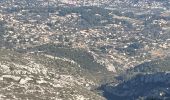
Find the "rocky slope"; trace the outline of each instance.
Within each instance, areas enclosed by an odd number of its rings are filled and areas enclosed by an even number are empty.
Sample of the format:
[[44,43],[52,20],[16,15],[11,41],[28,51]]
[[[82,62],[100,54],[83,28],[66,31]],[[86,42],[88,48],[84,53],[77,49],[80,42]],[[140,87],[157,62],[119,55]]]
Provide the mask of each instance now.
[[108,85],[104,85],[99,89],[102,89],[104,92],[104,94],[107,99],[108,100],[113,100],[113,98],[119,100],[169,100],[170,94],[169,86],[170,84],[169,80],[170,78],[170,74],[168,73],[154,73],[156,74],[152,74],[138,75],[131,79],[116,86],[110,84]]
[[89,73],[84,71],[81,67],[74,63],[60,58],[54,58],[53,56],[41,54],[21,54],[16,52],[3,49],[1,49],[0,52],[0,85],[0,98],[3,100],[9,99],[11,100],[15,99],[16,100],[27,100],[25,99],[34,100],[87,100],[105,100],[104,98],[95,93],[90,91],[90,90],[93,86],[97,86],[97,83],[94,77]]
[[169,89],[170,87],[169,78],[170,80],[169,65],[170,60],[168,56],[167,58],[162,59],[158,59],[154,61],[144,63],[131,69],[116,78],[121,82],[116,83],[116,82],[106,84],[101,86],[101,87],[98,89],[103,91],[103,95],[109,100],[112,100],[113,98],[117,98],[117,100],[159,100],[169,100],[170,95],[170,91]]

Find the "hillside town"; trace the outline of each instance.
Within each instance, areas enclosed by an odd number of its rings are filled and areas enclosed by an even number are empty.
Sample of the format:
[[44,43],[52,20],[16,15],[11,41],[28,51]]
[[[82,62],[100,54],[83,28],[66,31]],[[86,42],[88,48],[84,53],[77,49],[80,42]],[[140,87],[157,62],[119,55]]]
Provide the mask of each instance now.
[[[77,68],[83,68],[84,73],[88,72],[97,77],[99,82],[101,77],[102,81],[99,85],[104,84],[103,82],[117,81],[114,83],[123,84],[126,79],[122,79],[120,82],[115,79],[112,79],[123,74],[130,70],[148,62],[165,59],[170,56],[170,0],[155,0],[151,1],[147,0],[0,0],[0,47],[4,50],[9,50],[21,53],[37,55],[41,55],[65,62],[72,64],[76,64]],[[140,71],[136,72],[132,71],[129,76],[130,80],[135,75],[140,73]],[[9,78],[10,75],[6,75],[2,78]],[[96,72],[91,71],[92,68],[97,69]],[[150,74],[151,72],[146,72],[146,78],[148,73]],[[141,70],[144,65],[137,70]],[[98,98],[104,99],[100,95]],[[169,73],[167,78],[167,76],[164,77],[169,79]],[[156,71],[162,70],[158,68]],[[120,96],[120,92],[116,95]],[[86,85],[89,89],[89,84]],[[146,68],[147,70],[151,70]],[[64,70],[68,69],[61,69]]]
[[[144,7],[139,13],[133,12],[124,12],[118,9],[112,10],[114,11],[102,8],[98,12],[96,6],[88,7],[87,5],[86,9],[89,9],[89,12],[83,11],[82,10],[83,14],[78,10],[82,8],[77,5],[73,5],[73,9],[69,11],[68,5],[66,5],[72,1],[63,1],[60,3],[54,1],[44,2],[46,1],[27,2],[28,7],[24,5],[26,2],[13,3],[9,0],[1,3],[1,14],[0,18],[2,24],[7,23],[2,27],[6,28],[3,38],[8,43],[10,47],[18,49],[19,48],[25,49],[29,47],[50,43],[60,44],[66,46],[73,48],[85,49],[94,56],[95,60],[100,63],[106,66],[111,71],[116,72],[116,70],[125,69],[156,58],[161,57],[167,56],[165,52],[169,52],[170,42],[168,33],[170,25],[169,14],[164,8],[157,8],[164,11],[162,11],[156,15],[151,14],[155,9],[148,11],[148,14],[144,12]],[[92,17],[99,20],[93,20],[94,22],[89,21],[94,18],[86,18],[86,14],[91,14],[93,11],[93,15],[88,15]],[[101,14],[102,10],[106,12],[105,16]],[[143,14],[147,15],[143,19],[138,17],[145,15]],[[93,27],[88,26],[93,23]],[[161,5],[156,3],[152,5]],[[156,19],[153,17],[160,17]],[[146,34],[149,32],[152,34]],[[67,8],[62,8],[65,6]],[[155,8],[160,7],[156,6]],[[85,20],[87,21],[85,24]],[[59,6],[56,5],[63,5]]]

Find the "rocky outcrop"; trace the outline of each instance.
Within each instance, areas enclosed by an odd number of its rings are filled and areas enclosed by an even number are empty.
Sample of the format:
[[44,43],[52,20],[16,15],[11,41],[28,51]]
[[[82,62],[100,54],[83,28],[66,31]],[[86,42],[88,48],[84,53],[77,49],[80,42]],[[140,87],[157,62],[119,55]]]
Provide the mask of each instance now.
[[[11,99],[19,100],[17,99],[27,100],[25,99],[34,100],[104,100],[106,99],[102,97],[95,93],[91,91],[90,92],[91,87],[97,85],[97,83],[84,75],[80,75],[83,73],[85,73],[78,65],[69,61],[61,59],[54,59],[50,58],[45,55],[24,54],[20,54],[13,51],[12,52],[7,50],[0,50],[0,55],[1,53],[0,60],[0,99],[3,100],[8,99],[13,100]],[[75,68],[74,72],[69,68]],[[78,73],[82,72],[81,74]]]
[[110,84],[103,86],[102,85],[102,90],[104,90],[104,94],[108,100],[112,100],[114,98],[119,98],[116,100],[122,100],[121,98],[127,98],[123,100],[135,100],[143,98],[145,100],[147,98],[153,98],[151,97],[162,99],[169,100],[167,99],[170,95],[170,91],[169,88],[170,83],[169,78],[170,80],[170,73],[165,73],[161,72],[163,73],[150,74],[138,75],[131,79],[116,86],[113,86]]

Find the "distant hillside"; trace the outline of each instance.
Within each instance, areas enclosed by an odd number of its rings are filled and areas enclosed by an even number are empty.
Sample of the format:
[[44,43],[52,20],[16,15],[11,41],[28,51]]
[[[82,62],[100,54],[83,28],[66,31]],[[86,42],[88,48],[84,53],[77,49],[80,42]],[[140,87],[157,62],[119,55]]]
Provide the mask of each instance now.
[[127,69],[126,76],[128,75],[131,76],[141,73],[147,73],[145,74],[150,73],[165,72],[169,72],[170,70],[170,57],[167,57],[163,59],[159,59],[148,62],[144,62],[144,63],[137,66],[128,70]]

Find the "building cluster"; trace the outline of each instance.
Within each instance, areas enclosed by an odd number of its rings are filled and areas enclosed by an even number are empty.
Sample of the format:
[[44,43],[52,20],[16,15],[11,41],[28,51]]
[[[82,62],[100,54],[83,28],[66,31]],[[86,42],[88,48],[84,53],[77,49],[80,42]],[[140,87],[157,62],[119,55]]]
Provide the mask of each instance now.
[[[4,22],[6,23],[4,28],[6,29],[4,36],[4,40],[16,48],[26,48],[40,45],[49,43],[53,43],[71,47],[71,48],[75,48],[84,49],[91,53],[94,56],[95,60],[102,64],[107,66],[110,70],[114,71],[117,67],[119,69],[132,67],[146,61],[160,57],[164,57],[170,48],[170,37],[169,33],[170,25],[170,17],[168,16],[166,11],[162,12],[157,15],[151,14],[154,10],[147,13],[143,10],[139,9],[139,11],[129,13],[128,8],[124,11],[119,10],[120,14],[115,14],[115,10],[110,12],[108,16],[111,16],[113,22],[110,22],[110,20],[102,19],[103,16],[96,12],[93,16],[98,16],[95,18],[102,18],[97,21],[102,25],[97,25],[93,27],[87,27],[83,26],[85,20],[80,13],[73,12],[69,13],[64,16],[60,16],[60,7],[71,7],[66,4],[61,2],[68,2],[67,0],[63,1],[48,1],[51,2],[55,2],[55,3],[49,3],[45,4],[43,1],[27,2],[23,0],[18,3],[14,1],[7,0],[0,4],[1,11],[0,12],[0,21]],[[24,6],[25,2],[28,5]],[[154,5],[159,5],[158,3]],[[56,6],[53,5],[55,4],[56,2]],[[134,16],[130,15],[134,14]]]

